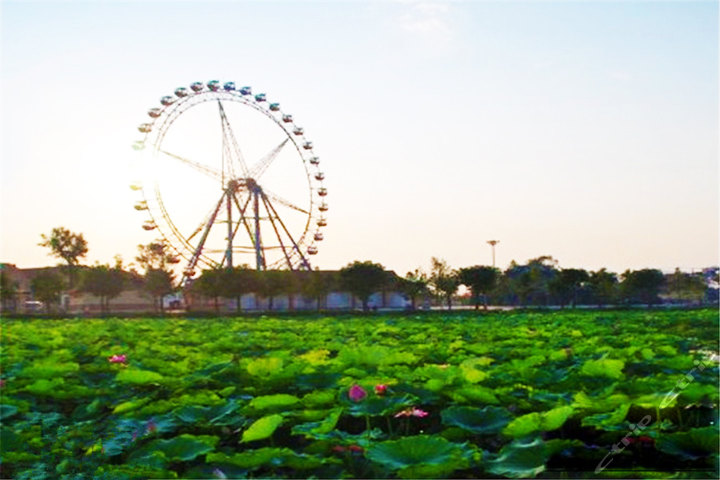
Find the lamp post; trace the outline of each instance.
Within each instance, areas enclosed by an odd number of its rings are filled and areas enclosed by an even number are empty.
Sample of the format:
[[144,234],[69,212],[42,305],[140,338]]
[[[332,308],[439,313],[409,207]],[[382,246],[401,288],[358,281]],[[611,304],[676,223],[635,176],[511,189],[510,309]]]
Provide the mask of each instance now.
[[492,253],[492,265],[494,269],[495,267],[495,246],[501,241],[497,240],[490,240],[486,242],[490,245],[491,245]]

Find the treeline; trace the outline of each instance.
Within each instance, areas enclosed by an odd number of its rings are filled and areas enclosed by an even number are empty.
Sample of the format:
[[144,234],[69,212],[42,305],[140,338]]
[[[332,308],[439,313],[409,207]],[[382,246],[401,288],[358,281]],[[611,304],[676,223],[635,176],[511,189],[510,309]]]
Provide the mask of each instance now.
[[435,295],[444,297],[448,305],[462,284],[468,290],[470,302],[477,307],[483,304],[522,306],[561,306],[591,305],[601,307],[607,305],[635,305],[640,304],[650,306],[664,302],[683,304],[705,304],[718,302],[718,289],[709,287],[713,283],[717,285],[718,271],[716,267],[693,273],[681,272],[678,268],[673,274],[665,274],[657,269],[628,270],[619,274],[602,269],[595,271],[573,268],[559,268],[557,260],[550,256],[541,256],[520,264],[513,261],[505,271],[487,266],[473,266],[453,270],[442,260],[433,257],[430,274],[425,274],[419,270],[407,274],[404,281],[417,284],[416,289],[424,286]]
[[[324,307],[323,302],[331,292],[351,292],[366,311],[370,308],[369,298],[376,293],[400,292],[407,300],[407,309],[442,304],[450,308],[454,305],[471,303],[476,307],[494,305],[522,306],[633,305],[640,304],[650,306],[663,302],[686,304],[716,304],[718,300],[718,267],[713,267],[700,272],[689,273],[678,270],[671,274],[665,274],[657,269],[628,270],[619,274],[602,269],[595,271],[572,268],[561,268],[552,256],[541,256],[520,264],[513,261],[506,270],[480,265],[453,269],[442,259],[432,258],[428,273],[419,268],[401,277],[370,261],[354,261],[338,271],[257,271],[246,266],[203,270],[199,277],[181,286],[186,299],[196,296],[209,298],[219,311],[221,299],[232,299],[240,310],[242,296],[251,293],[267,300],[268,309],[273,310],[273,300],[281,295],[288,295],[290,310],[294,309],[293,301],[297,295],[314,300],[318,310]],[[164,242],[158,241],[145,245],[139,245],[135,263],[125,266],[118,255],[113,265],[81,266],[78,261],[88,253],[87,243],[82,235],[60,227],[52,230],[49,236],[42,235],[42,246],[48,247],[53,255],[65,261],[64,276],[55,269],[47,269],[36,275],[31,282],[33,297],[43,303],[48,311],[58,304],[64,291],[85,292],[100,298],[103,312],[110,311],[110,301],[129,287],[152,296],[157,311],[163,312],[163,297],[181,289],[174,269],[179,260]],[[17,283],[2,272],[0,290],[3,307],[13,302],[17,293]]]

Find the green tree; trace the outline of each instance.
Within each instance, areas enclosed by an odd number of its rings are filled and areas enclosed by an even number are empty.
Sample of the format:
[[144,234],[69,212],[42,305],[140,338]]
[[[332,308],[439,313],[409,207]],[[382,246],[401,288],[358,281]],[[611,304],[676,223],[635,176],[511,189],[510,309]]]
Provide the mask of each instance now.
[[519,265],[513,261],[505,274],[507,278],[507,286],[512,293],[515,301],[519,301],[523,305],[531,304],[536,305],[547,305],[549,302],[549,285],[555,276],[556,272],[557,261],[551,256],[546,255],[529,260],[526,265]]
[[485,266],[474,266],[462,268],[458,271],[458,277],[461,284],[469,288],[472,294],[474,304],[476,311],[479,307],[481,295],[484,299],[484,308],[487,309],[488,305],[487,297],[489,292],[495,288],[500,272],[495,267]]
[[587,283],[591,299],[599,307],[616,302],[618,294],[618,282],[617,275],[603,268],[590,273]]
[[316,308],[318,312],[322,309],[322,301],[332,290],[337,285],[338,281],[334,272],[329,272],[313,270],[314,271],[299,272],[298,280],[300,285],[300,293],[307,298],[315,299],[316,304]]
[[220,291],[223,296],[229,298],[235,298],[236,302],[236,310],[239,314],[242,309],[242,296],[246,294],[250,293],[254,290],[259,291],[260,287],[258,279],[258,272],[254,270],[250,269],[248,265],[242,265],[229,269],[223,269],[221,275],[221,286]]
[[164,313],[164,305],[163,298],[167,295],[171,294],[174,290],[174,275],[169,271],[161,269],[150,269],[145,273],[143,284],[145,290],[153,296],[153,302],[157,311],[158,309],[160,313]]
[[[157,240],[146,245],[137,245],[138,255],[134,258],[144,272],[143,281],[143,289],[153,297],[153,302],[157,310],[164,314],[164,305],[163,298],[173,292],[175,288],[175,275],[172,270],[172,266],[180,262],[179,258],[173,253],[168,245],[162,240]],[[117,267],[121,267],[121,262],[119,262]]]
[[274,298],[281,294],[289,292],[292,288],[291,279],[288,271],[275,270],[258,271],[258,291],[262,297],[268,299],[268,310],[272,312],[273,306]]
[[428,293],[428,285],[429,281],[426,274],[418,268],[411,272],[407,272],[405,277],[400,282],[399,286],[401,291],[410,299],[412,311],[416,309],[416,302],[417,298]]
[[12,311],[16,310],[17,304],[16,306],[18,287],[18,282],[13,281],[3,264],[0,264],[0,300],[2,307],[2,311]]
[[101,313],[110,313],[110,300],[118,296],[125,289],[125,278],[124,273],[120,268],[97,264],[83,271],[82,279],[81,290],[95,296],[100,298]]
[[632,302],[637,302],[645,304],[649,307],[660,301],[659,296],[660,289],[664,285],[665,279],[661,271],[656,269],[643,269],[634,271],[627,270],[622,276],[621,290],[625,301]]
[[369,310],[368,301],[371,295],[381,290],[385,285],[387,281],[387,275],[383,266],[380,264],[369,261],[356,261],[342,268],[339,273],[341,286],[353,295],[361,300],[364,312]]
[[191,289],[203,296],[213,299],[216,313],[219,312],[219,298],[227,292],[227,284],[226,286],[227,275],[223,269],[217,268],[211,269],[203,270],[199,278],[193,282]]
[[457,272],[449,267],[446,261],[433,256],[431,259],[431,268],[430,283],[433,287],[437,295],[445,299],[449,311],[452,307],[452,298],[460,284]]
[[61,276],[51,271],[42,271],[31,280],[31,290],[34,298],[42,302],[45,306],[46,312],[50,313],[54,306],[60,302],[61,294],[65,287],[65,282]]
[[146,245],[138,245],[138,254],[135,258],[139,265],[144,271],[157,270],[170,270],[171,266],[177,264],[180,260],[178,256],[174,254],[169,246],[162,240],[157,240]]
[[52,255],[61,258],[67,263],[68,279],[69,288],[73,288],[75,281],[75,274],[76,268],[79,264],[79,259],[85,257],[88,251],[88,245],[82,234],[74,233],[63,227],[58,227],[53,229],[49,236],[42,234],[41,237],[43,241],[38,245],[50,248]]
[[694,274],[686,273],[676,269],[674,273],[666,277],[666,282],[668,294],[675,299],[685,302],[694,302],[701,303],[705,297],[708,289],[707,284],[702,274]]
[[574,309],[577,304],[578,293],[583,285],[589,278],[589,274],[584,269],[574,269],[561,269],[549,283],[549,288],[551,292],[555,297],[556,301],[563,307],[569,302]]

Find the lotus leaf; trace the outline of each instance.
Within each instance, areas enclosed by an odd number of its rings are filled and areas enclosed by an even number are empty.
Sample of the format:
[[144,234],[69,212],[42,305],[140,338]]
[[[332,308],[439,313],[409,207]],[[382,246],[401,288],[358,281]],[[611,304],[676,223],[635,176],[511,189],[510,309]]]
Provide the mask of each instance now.
[[452,443],[441,437],[436,437],[421,435],[402,438],[398,440],[386,441],[372,445],[367,452],[367,457],[406,478],[419,477],[438,477],[448,475],[454,471],[468,466],[471,455],[464,445]]
[[255,421],[242,435],[242,442],[244,443],[257,440],[261,440],[270,437],[274,432],[283,422],[283,417],[278,414],[273,414],[261,418]]
[[661,451],[673,455],[681,457],[687,460],[693,460],[713,454],[717,454],[719,447],[719,431],[717,426],[710,426],[702,428],[696,428],[686,432],[681,432],[669,434],[661,434],[656,441],[656,448]]
[[498,433],[510,422],[511,418],[507,411],[503,408],[488,406],[481,408],[457,406],[447,408],[441,412],[442,422],[447,425],[453,425],[477,434],[494,434]]

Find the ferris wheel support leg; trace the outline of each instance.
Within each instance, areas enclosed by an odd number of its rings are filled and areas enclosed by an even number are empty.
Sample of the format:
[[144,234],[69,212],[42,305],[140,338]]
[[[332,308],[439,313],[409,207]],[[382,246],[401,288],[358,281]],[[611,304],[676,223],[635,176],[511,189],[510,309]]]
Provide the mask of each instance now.
[[[186,270],[189,272],[193,270],[197,264],[208,236],[211,228],[214,223],[223,201],[225,197],[225,192],[218,202],[215,208],[211,217],[206,226],[202,236],[193,254]],[[182,283],[185,283],[184,279]]]
[[233,240],[232,210],[232,205],[231,192],[226,190],[227,219],[228,225],[228,231],[226,257],[226,266],[229,268],[233,268],[232,246]]
[[312,269],[308,261],[303,254],[301,250],[295,241],[287,228],[267,196],[265,196],[265,199],[272,212],[268,211],[270,215],[274,214],[280,224],[288,237],[292,243],[295,250],[299,255],[302,261],[302,265],[308,270]]
[[275,233],[284,255],[289,269],[294,271],[293,265],[287,250],[283,242],[279,231],[275,223],[275,219],[273,217],[272,211],[268,203],[269,203],[265,194],[263,192],[262,197],[263,203],[267,212],[268,212],[268,217]]
[[259,191],[255,190],[253,193],[253,206],[254,210],[255,230],[255,240],[256,262],[256,266],[257,270],[266,270],[265,260],[263,254],[261,241],[260,228],[259,203],[258,199],[259,195]]

